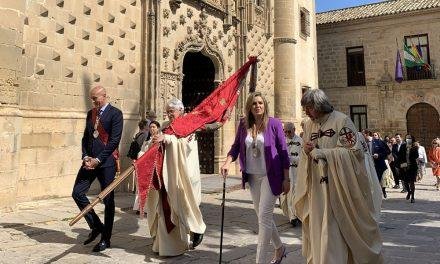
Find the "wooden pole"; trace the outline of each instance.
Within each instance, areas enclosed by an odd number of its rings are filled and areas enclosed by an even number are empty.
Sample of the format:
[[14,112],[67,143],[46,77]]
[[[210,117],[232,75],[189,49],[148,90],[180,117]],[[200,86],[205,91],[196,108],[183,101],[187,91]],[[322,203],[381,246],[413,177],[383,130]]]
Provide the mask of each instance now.
[[72,226],[88,213],[88,212],[92,210],[94,206],[100,202],[111,192],[124,180],[129,176],[131,175],[134,170],[134,165],[131,166],[131,167],[126,170],[109,185],[100,193],[98,195],[96,199],[91,203],[84,208],[74,219],[70,221],[69,226]]

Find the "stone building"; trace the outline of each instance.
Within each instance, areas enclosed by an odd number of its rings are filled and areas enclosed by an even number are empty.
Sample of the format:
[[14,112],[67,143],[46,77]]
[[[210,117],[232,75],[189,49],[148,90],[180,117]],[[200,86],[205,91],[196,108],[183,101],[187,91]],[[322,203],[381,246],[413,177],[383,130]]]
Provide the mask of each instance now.
[[[327,93],[337,109],[349,114],[359,129],[368,128],[382,132],[382,135],[393,135],[398,132],[403,134],[410,133],[420,140],[422,145],[429,147],[433,138],[440,136],[440,81],[438,80],[440,65],[440,2],[435,0],[420,1],[404,0],[394,0],[317,14],[318,69],[319,87]],[[395,81],[395,68],[398,50],[403,61],[403,46],[404,42],[408,45],[420,46],[421,54],[430,66],[430,70],[419,68],[404,68],[404,81],[400,83]]]
[[[317,86],[317,79],[314,1],[300,0],[137,0],[16,0],[0,2],[0,171],[0,211],[15,209],[16,202],[69,195],[80,164],[80,144],[87,110],[91,107],[88,97],[89,87],[100,84],[107,88],[111,102],[124,112],[124,131],[120,149],[124,155],[137,127],[137,123],[149,109],[155,110],[161,119],[165,103],[172,97],[182,98],[189,110],[242,65],[249,55],[259,55],[259,60],[257,89],[269,97],[271,113],[285,120],[300,121],[301,111],[297,105],[302,89]],[[216,132],[199,135],[202,173],[218,172],[219,163],[223,160],[235,134],[235,129],[247,92],[244,90],[232,121]],[[122,169],[126,168],[130,162],[122,155]]]

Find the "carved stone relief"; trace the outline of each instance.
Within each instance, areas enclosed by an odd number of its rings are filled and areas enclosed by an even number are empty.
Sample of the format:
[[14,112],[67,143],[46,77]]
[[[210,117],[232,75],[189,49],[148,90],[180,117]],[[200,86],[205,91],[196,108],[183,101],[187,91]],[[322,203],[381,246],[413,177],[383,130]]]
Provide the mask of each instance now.
[[177,30],[177,22],[176,21],[172,21],[171,24],[171,29],[175,31]]
[[188,8],[187,11],[187,16],[188,18],[192,18],[193,17],[193,13],[192,9]]
[[163,26],[163,35],[164,37],[168,37],[170,33],[170,28],[165,26],[164,28]]
[[186,22],[185,16],[184,15],[180,15],[179,22],[181,25],[184,25]]
[[169,72],[161,72],[160,85],[160,89],[158,89],[159,93],[158,95],[159,97],[157,101],[158,103],[157,108],[159,113],[165,109],[165,106],[168,101],[174,97],[179,98],[180,98],[180,94],[178,92],[178,84],[182,80],[182,76],[181,75]]
[[163,17],[164,19],[168,19],[170,14],[170,10],[166,9],[164,9],[163,12]]

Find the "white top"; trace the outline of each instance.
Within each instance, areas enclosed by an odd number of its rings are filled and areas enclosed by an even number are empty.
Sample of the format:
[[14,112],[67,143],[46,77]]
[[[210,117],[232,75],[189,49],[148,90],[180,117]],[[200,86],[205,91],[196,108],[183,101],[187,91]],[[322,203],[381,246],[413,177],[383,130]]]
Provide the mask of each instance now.
[[[264,137],[263,133],[259,133],[256,138],[256,145],[254,149],[253,144],[253,138],[249,132],[245,140],[246,148],[246,173],[250,174],[265,175],[267,174],[265,161],[264,148]],[[254,156],[254,153],[258,153],[258,155]]]
[[427,157],[425,149],[423,146],[419,146],[418,149],[419,157],[419,161],[422,163],[426,163],[427,161]]

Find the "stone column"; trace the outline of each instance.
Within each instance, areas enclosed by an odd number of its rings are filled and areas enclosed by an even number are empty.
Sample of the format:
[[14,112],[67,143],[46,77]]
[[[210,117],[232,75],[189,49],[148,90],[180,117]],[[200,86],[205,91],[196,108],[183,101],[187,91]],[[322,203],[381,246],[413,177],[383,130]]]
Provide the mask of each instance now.
[[295,14],[294,6],[297,1],[289,0],[276,0],[274,3],[274,106],[275,116],[285,121],[297,120],[301,118],[301,112],[297,113],[294,110],[295,99],[300,91],[299,87],[295,87],[295,48],[296,40],[294,39],[295,29]]
[[19,173],[19,155],[21,135],[21,126],[22,120],[19,107],[19,81],[22,75],[21,70],[22,62],[23,38],[24,16],[26,0],[18,0],[14,1],[1,1],[0,14],[3,18],[0,28],[0,122],[0,211],[9,211],[14,209],[16,204],[17,184]]

